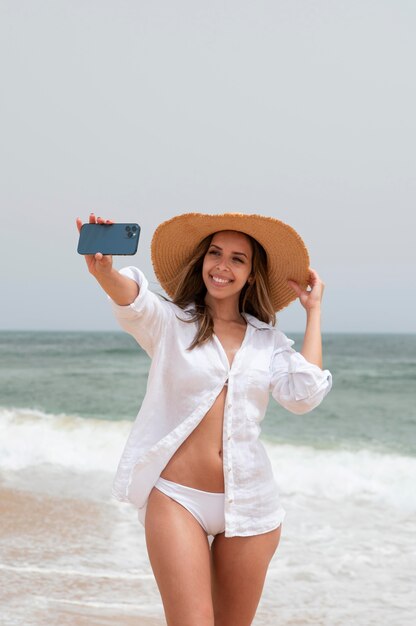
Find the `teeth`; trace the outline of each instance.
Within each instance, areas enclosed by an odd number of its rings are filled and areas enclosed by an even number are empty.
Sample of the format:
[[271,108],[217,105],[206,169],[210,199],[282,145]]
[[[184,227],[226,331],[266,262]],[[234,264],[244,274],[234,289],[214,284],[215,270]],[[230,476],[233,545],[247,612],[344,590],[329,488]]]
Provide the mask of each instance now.
[[212,279],[216,282],[223,284],[229,283],[230,281],[231,280],[221,279],[217,277],[213,276],[212,275]]

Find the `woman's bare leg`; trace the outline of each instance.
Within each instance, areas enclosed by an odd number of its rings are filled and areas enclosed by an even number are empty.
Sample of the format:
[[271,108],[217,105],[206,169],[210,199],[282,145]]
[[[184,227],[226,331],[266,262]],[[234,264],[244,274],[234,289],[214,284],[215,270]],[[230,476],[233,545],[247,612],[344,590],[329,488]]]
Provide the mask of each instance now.
[[279,528],[260,535],[245,537],[225,537],[224,533],[215,536],[211,547],[212,591],[215,619],[215,626],[251,626],[260,600],[269,563],[277,548],[280,540],[281,526]]
[[154,487],[148,499],[145,523],[146,542],[150,561],[161,596],[168,626],[214,626],[214,616],[211,591],[210,553],[207,535],[197,520],[186,508]]

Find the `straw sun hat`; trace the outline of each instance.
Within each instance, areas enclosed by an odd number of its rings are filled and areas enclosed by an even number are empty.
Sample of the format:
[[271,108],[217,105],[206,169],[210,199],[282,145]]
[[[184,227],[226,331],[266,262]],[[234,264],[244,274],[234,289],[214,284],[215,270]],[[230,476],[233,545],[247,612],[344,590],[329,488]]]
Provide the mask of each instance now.
[[276,312],[284,308],[298,297],[286,280],[290,279],[296,281],[302,289],[307,289],[309,274],[309,255],[306,246],[298,233],[290,226],[274,218],[253,214],[228,213],[220,214],[185,213],[174,217],[160,224],[155,231],[151,244],[151,257],[156,276],[166,293],[172,297],[178,282],[178,274],[194,252],[197,245],[207,236],[223,230],[234,230],[250,235],[262,245],[267,255],[269,283],[270,281],[272,303]]

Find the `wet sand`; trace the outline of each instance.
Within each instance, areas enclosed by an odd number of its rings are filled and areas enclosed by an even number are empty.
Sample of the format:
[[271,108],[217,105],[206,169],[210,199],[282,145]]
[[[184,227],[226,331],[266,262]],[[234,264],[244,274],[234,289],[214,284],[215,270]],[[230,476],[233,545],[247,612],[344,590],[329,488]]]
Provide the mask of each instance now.
[[[110,504],[21,491],[2,486],[0,490],[0,600],[3,626],[45,626],[50,623],[69,626],[165,626],[163,612],[149,571],[134,571],[131,576],[118,562],[111,545],[118,544],[116,524],[117,509]],[[149,583],[153,593],[149,596]]]

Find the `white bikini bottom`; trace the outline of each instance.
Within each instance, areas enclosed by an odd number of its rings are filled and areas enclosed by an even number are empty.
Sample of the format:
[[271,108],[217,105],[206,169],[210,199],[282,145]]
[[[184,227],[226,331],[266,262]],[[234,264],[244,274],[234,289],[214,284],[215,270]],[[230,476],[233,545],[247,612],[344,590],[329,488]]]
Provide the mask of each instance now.
[[208,535],[214,536],[225,531],[225,519],[224,508],[225,494],[203,491],[176,483],[160,477],[154,486],[187,509],[197,520]]

